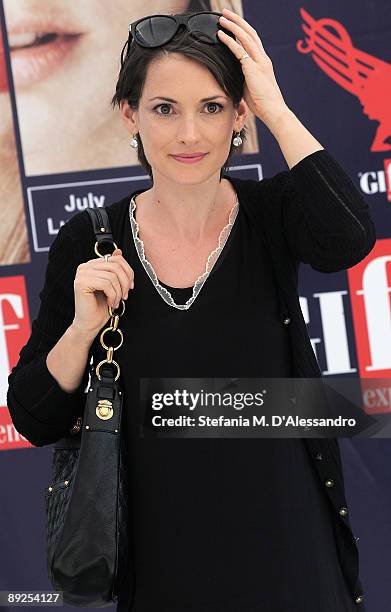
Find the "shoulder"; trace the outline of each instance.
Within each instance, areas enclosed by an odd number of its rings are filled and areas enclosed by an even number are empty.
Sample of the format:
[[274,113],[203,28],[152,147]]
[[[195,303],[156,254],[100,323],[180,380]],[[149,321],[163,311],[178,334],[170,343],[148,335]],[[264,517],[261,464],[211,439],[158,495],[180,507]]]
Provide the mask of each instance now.
[[310,153],[304,157],[289,169],[278,172],[274,176],[257,180],[242,179],[234,178],[234,180],[242,190],[243,194],[248,197],[250,203],[255,200],[259,201],[259,197],[263,196],[263,203],[267,200],[278,205],[285,198],[290,199],[295,198],[300,191],[306,191],[321,182],[326,183],[330,177],[335,177],[335,182],[344,184],[351,189],[353,185],[349,177],[334,157],[326,149],[322,148]]
[[283,197],[287,191],[292,190],[292,178],[289,170],[280,172],[271,177],[263,178],[259,180],[253,179],[244,179],[235,177],[231,177],[232,182],[236,190],[240,205],[243,206],[251,217],[270,221],[274,218],[278,218],[282,203]]
[[260,179],[245,179],[237,177],[230,177],[230,179],[240,195],[242,195],[245,202],[251,202],[258,199],[260,195],[272,197],[277,197],[285,189],[291,185],[292,178],[290,170],[285,170],[275,174],[274,176]]

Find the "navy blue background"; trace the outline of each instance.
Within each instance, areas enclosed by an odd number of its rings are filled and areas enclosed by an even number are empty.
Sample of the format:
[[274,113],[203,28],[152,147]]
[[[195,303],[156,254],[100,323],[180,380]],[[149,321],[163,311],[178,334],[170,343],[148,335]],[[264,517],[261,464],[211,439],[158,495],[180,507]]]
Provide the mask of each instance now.
[[[243,3],[245,19],[256,28],[273,63],[276,77],[286,102],[307,128],[340,163],[359,187],[359,172],[382,169],[384,159],[391,156],[387,151],[373,153],[370,149],[378,122],[369,119],[363,112],[359,100],[332,81],[308,55],[297,52],[296,42],[304,39],[299,9],[303,7],[316,19],[325,17],[335,19],[345,27],[351,36],[354,46],[386,62],[391,62],[391,3],[387,0],[346,0],[342,3],[335,0],[308,0],[304,4],[293,0],[276,0],[263,3],[248,1]],[[0,511],[0,590],[52,590],[46,572],[45,524],[43,491],[51,479],[51,447],[19,449],[0,453],[1,506]],[[354,532],[359,537],[360,573],[368,612],[388,612],[391,608],[391,597],[389,587],[391,559],[391,444],[389,439],[340,439],[348,503]],[[35,318],[39,305],[38,294],[42,287],[48,251],[35,252],[31,232],[29,228],[32,264],[16,265],[0,268],[0,276],[26,275],[31,319]],[[265,178],[288,168],[277,142],[267,128],[257,119],[260,154],[245,155],[233,161],[233,166],[260,163]],[[26,218],[30,219],[27,204],[27,187],[72,182],[143,176],[144,172],[138,167],[125,168],[27,178],[22,175],[26,194]],[[300,271],[300,295],[308,298],[310,309],[314,293],[334,289],[348,289],[346,273],[321,274],[302,264]],[[384,192],[366,196],[378,231],[378,239],[391,238],[390,205]],[[106,203],[117,200],[136,188],[144,186],[145,180],[128,181],[94,187],[100,193],[106,193]],[[310,337],[322,337],[321,323],[314,307],[309,330]],[[46,217],[48,193],[43,192],[34,200],[38,216]],[[61,198],[55,198],[51,214],[60,220],[62,212]],[[254,170],[240,170],[239,176],[255,178]],[[51,241],[42,229],[40,240],[48,247]],[[16,124],[17,143],[22,167],[20,143]],[[349,335],[355,337],[350,319]],[[352,363],[356,367],[356,356],[352,354]]]

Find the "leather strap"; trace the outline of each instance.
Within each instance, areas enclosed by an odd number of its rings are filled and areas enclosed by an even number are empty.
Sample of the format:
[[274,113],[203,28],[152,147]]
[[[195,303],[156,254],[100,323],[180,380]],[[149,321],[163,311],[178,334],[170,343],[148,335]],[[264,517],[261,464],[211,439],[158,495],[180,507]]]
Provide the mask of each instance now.
[[107,211],[103,206],[98,208],[88,208],[86,209],[89,214],[95,235],[98,246],[99,252],[102,252],[100,247],[104,242],[108,242],[113,243],[114,241],[112,230]]

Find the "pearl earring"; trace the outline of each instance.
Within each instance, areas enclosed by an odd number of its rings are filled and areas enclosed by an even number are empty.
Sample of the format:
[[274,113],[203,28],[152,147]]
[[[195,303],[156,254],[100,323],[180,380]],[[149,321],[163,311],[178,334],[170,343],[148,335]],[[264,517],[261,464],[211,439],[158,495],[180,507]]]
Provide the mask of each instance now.
[[136,149],[137,147],[138,149],[138,143],[137,138],[133,135],[132,139],[130,139],[130,145],[131,147]]
[[241,137],[240,136],[240,132],[238,132],[236,137],[233,140],[233,145],[235,146],[239,146],[241,145],[243,141]]

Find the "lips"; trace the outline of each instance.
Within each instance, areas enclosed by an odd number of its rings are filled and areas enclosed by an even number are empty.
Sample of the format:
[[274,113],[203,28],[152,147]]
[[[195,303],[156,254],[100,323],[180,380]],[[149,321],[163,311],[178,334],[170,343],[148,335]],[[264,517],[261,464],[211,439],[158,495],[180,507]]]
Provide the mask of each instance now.
[[207,154],[201,154],[203,155],[193,156],[180,156],[172,155],[173,159],[183,163],[189,163],[187,164],[195,163],[198,161],[202,160]]
[[201,153],[187,154],[173,154],[174,157],[180,157],[189,158],[198,157],[206,155],[206,153],[203,153],[199,152]]
[[17,23],[8,28],[8,41],[11,53],[12,72],[16,88],[26,87],[48,76],[57,69],[78,43],[83,33],[77,31],[68,26],[45,22],[30,21]]

